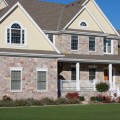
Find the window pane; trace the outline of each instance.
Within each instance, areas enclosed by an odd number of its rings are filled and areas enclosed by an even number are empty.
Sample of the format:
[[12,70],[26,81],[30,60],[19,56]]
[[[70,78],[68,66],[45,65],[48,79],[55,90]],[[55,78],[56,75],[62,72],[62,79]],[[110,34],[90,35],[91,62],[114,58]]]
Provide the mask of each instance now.
[[71,80],[76,80],[76,68],[71,68]]
[[13,29],[11,29],[11,43],[13,43],[20,44],[21,42],[21,30]]
[[107,53],[111,53],[111,40],[109,39],[105,39],[104,42],[104,52]]
[[89,40],[89,51],[95,51],[95,37],[90,37]]
[[22,30],[22,44],[24,44],[24,30]]
[[48,37],[53,44],[53,34],[48,34]]
[[10,43],[10,29],[7,29],[7,43]]
[[71,36],[71,50],[78,50],[78,36]]
[[46,90],[46,71],[38,71],[37,74],[37,90]]
[[96,68],[89,68],[89,80],[94,80],[96,77]]
[[11,90],[20,90],[21,88],[21,71],[11,71]]

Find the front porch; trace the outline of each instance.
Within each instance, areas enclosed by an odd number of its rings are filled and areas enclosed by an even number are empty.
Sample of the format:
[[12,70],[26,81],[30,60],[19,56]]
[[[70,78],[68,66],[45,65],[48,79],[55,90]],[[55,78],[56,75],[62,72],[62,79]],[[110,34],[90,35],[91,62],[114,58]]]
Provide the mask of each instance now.
[[[97,83],[102,81],[107,83],[111,86],[110,87],[109,93],[112,95],[116,92],[118,97],[120,94],[120,89],[119,91],[120,83],[120,72],[118,63],[117,65],[109,63],[110,64],[103,63],[105,64],[99,63],[89,63],[71,62],[62,62],[60,63],[59,64],[59,69],[58,67],[59,73],[59,90],[62,96],[63,93],[74,92],[87,93],[85,92],[92,93],[97,92],[96,89],[96,83]],[[72,79],[73,78],[75,79]]]

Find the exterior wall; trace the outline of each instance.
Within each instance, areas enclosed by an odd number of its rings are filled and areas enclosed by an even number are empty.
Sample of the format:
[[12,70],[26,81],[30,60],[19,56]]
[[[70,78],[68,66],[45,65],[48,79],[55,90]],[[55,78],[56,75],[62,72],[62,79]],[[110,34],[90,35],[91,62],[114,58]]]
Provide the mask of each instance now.
[[[77,51],[71,51],[71,35],[69,34],[63,34],[61,35],[56,35],[56,42],[55,44],[58,49],[61,53],[68,54],[76,54],[91,55],[104,55],[104,51],[103,48],[104,50],[103,45],[104,47],[103,40],[105,38],[101,37],[96,37],[96,51],[94,52],[90,52],[89,49],[89,36],[87,36],[79,35],[79,50]],[[114,55],[118,55],[118,40],[113,40],[113,53]]]
[[[29,19],[22,10],[18,7],[8,16],[7,17],[7,18],[3,20],[3,21],[0,25],[0,37],[3,39],[0,39],[0,48],[10,48],[25,49],[30,50],[28,49],[35,50],[45,50],[54,51],[54,50],[50,44],[42,34],[42,32],[41,34],[39,30],[38,32],[38,30]],[[23,27],[24,29],[25,27],[25,32],[26,44],[22,46],[16,45],[8,45],[6,41],[7,39],[7,28],[11,27],[9,26],[16,22],[20,23]]]
[[[102,32],[102,31],[94,20],[87,11],[85,8],[83,11],[74,21],[68,28],[69,29],[81,29],[94,31],[98,31]],[[81,28],[80,26],[80,22],[83,21],[85,20],[88,25],[87,28]]]
[[4,0],[0,0],[0,10],[6,7],[7,6]]
[[[40,99],[44,97],[47,97],[56,99],[57,97],[57,60],[55,59],[34,58],[22,57],[5,57],[0,56],[0,81],[1,85],[0,90],[0,98],[1,100],[2,96],[7,95],[14,99],[24,99],[29,98]],[[11,78],[10,73],[10,67],[23,67],[22,76],[22,92],[11,92],[10,89]],[[47,68],[48,70],[48,91],[46,92],[37,92],[36,89],[37,70],[37,68],[38,68]]]

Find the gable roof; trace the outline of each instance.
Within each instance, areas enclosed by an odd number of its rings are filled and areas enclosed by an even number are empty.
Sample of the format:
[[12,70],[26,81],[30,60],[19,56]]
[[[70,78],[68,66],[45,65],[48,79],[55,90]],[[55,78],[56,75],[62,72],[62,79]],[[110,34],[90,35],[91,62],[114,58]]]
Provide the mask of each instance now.
[[0,17],[2,17],[15,3],[19,2],[29,14],[40,27],[44,30],[50,30],[54,31],[63,29],[65,26],[73,17],[82,7],[82,4],[87,0],[78,0],[72,3],[66,5],[64,4],[60,4],[48,2],[44,2],[36,0],[6,0],[6,1],[8,4],[8,6],[0,11]]

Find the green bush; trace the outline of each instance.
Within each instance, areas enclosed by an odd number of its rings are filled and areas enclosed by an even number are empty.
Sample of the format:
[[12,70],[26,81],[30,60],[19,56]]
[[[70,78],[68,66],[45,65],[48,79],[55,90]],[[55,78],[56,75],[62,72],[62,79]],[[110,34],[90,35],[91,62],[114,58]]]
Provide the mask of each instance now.
[[63,104],[67,104],[68,102],[69,101],[64,98],[59,98],[53,102],[55,103],[54,104],[58,105]]
[[92,96],[91,98],[90,96],[90,101],[96,101],[96,96]]
[[110,85],[104,82],[99,82],[101,83],[97,83],[96,86],[96,90],[99,92],[107,92],[108,91],[110,87],[108,86]]
[[45,98],[43,98],[40,100],[43,105],[53,105],[54,104],[54,100],[47,97]]
[[80,96],[79,100],[80,98],[80,101],[85,101],[85,100],[84,96]]

